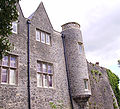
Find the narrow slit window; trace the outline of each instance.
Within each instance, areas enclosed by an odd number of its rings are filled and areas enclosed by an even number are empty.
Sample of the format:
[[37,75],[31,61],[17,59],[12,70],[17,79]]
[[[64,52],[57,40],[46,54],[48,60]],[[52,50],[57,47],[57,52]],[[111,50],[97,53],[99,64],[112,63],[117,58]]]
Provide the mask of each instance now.
[[85,90],[88,90],[88,80],[86,79],[84,80]]
[[79,52],[82,53],[83,52],[83,48],[82,43],[77,44],[79,45]]

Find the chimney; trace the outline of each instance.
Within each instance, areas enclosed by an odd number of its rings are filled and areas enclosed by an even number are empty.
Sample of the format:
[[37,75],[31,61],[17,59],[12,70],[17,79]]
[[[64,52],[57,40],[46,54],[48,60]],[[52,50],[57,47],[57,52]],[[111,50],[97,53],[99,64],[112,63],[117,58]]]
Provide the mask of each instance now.
[[98,66],[99,66],[99,62],[96,62],[95,65]]

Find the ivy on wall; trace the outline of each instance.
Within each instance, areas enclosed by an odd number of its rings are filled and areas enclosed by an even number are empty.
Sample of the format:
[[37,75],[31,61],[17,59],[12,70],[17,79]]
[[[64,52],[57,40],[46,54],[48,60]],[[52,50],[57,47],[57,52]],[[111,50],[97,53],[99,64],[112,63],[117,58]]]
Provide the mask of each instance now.
[[118,76],[113,73],[108,69],[107,70],[108,78],[111,86],[113,90],[117,100],[119,106],[120,108],[120,95],[119,82],[120,80]]

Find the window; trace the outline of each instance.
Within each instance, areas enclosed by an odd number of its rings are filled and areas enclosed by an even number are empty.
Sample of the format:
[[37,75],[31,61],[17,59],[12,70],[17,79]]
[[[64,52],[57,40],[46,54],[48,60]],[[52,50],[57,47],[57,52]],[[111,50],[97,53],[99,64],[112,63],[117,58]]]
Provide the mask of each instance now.
[[36,30],[36,40],[46,44],[49,45],[50,45],[50,34],[47,33],[39,30]]
[[82,43],[77,44],[79,45],[79,51],[81,54],[83,50]]
[[46,44],[50,45],[50,38],[49,34],[46,34]]
[[36,40],[39,41],[40,41],[40,33],[37,29],[36,31]]
[[43,32],[41,32],[41,42],[44,43],[45,43],[45,33]]
[[86,79],[84,80],[85,90],[88,90],[88,79]]
[[17,22],[12,22],[12,32],[17,34]]
[[45,62],[40,62],[42,61],[38,62],[37,63],[37,86],[39,87],[43,87],[48,88],[53,87],[53,65]]
[[0,73],[1,77],[0,80],[1,84],[6,84],[15,85],[17,81],[16,82],[17,70],[17,57],[12,55],[7,55],[9,56],[4,56],[0,63]]

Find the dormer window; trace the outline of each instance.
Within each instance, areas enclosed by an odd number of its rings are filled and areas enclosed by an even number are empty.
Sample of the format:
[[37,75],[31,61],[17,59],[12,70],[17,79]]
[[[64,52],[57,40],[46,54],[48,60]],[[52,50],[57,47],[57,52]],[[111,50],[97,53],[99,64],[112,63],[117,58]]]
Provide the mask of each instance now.
[[18,34],[17,33],[17,22],[12,22],[12,33]]
[[36,30],[36,41],[38,41],[44,43],[48,45],[50,45],[51,41],[50,40],[50,34],[47,33],[39,30]]

